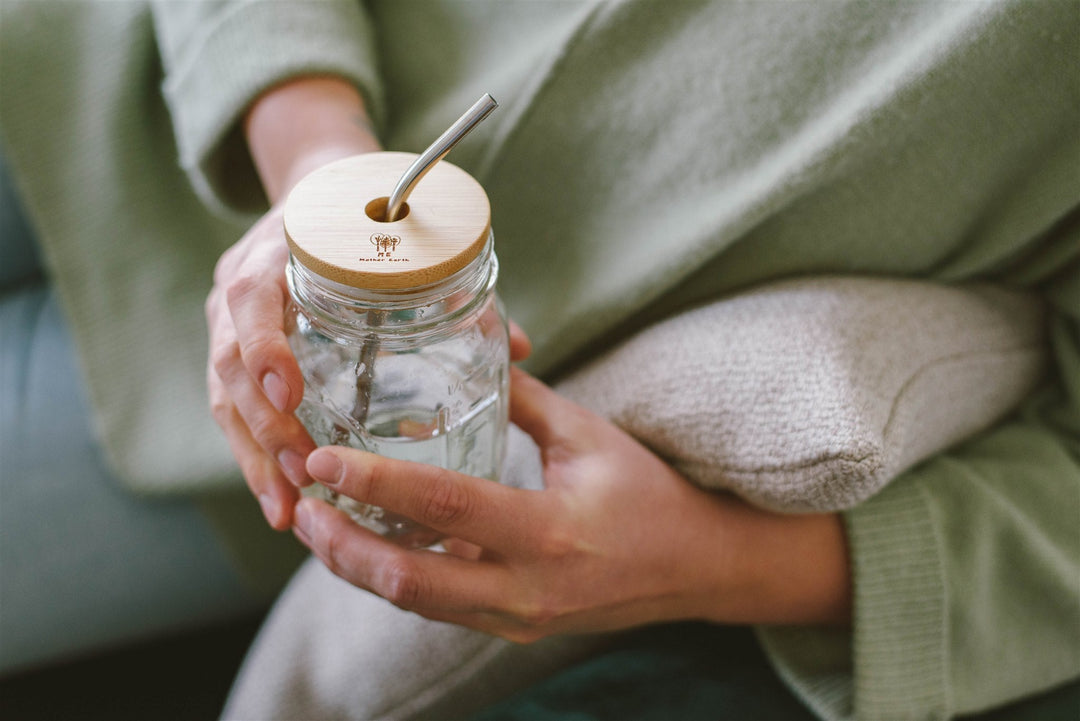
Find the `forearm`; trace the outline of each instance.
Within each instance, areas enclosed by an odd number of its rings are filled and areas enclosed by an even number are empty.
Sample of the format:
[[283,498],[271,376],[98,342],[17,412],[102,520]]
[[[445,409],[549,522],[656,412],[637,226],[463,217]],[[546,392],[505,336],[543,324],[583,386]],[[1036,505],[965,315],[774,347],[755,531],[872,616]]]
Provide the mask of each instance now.
[[305,175],[325,163],[350,155],[381,150],[380,145],[372,130],[361,96],[354,86],[344,79],[326,76],[306,76],[288,81],[272,88],[255,101],[246,115],[244,129],[251,155],[263,186],[271,203],[276,203]]
[[851,621],[851,578],[847,541],[842,520],[838,514],[786,515],[760,510],[732,496],[719,496],[712,500],[714,547],[720,549],[714,553],[688,553],[687,558],[700,567],[687,569],[691,584],[710,578],[693,597],[690,615],[721,623],[742,623],[776,625],[849,625]]

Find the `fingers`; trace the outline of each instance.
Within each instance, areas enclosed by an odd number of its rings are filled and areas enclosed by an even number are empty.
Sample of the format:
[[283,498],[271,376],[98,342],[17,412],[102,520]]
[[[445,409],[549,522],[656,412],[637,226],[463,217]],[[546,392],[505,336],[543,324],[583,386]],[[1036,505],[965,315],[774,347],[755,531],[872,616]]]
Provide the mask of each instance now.
[[278,530],[286,530],[292,525],[292,510],[299,497],[297,489],[284,476],[275,462],[250,435],[244,422],[229,399],[217,374],[211,368],[207,370],[212,412],[215,419],[222,428],[243,476],[251,492],[258,500],[269,525]]
[[546,604],[545,593],[518,578],[510,566],[471,557],[471,553],[461,555],[404,549],[357,525],[342,512],[317,499],[305,498],[296,505],[294,533],[332,572],[352,584],[377,594],[398,606],[434,620],[458,624],[521,643],[532,642],[552,633],[553,615]]
[[353,449],[327,446],[318,449],[309,456],[307,469],[311,476],[333,490],[360,501],[391,510],[450,536],[465,540],[500,554],[519,552],[532,544],[530,525],[539,515],[540,495],[429,465],[391,459]]
[[460,539],[452,538],[445,538],[439,543],[446,552],[457,557],[469,560],[479,560],[483,554],[483,548],[475,544]]
[[545,384],[517,367],[511,367],[510,410],[510,420],[531,436],[547,459],[552,453],[565,450],[580,449],[590,436],[590,426],[602,421],[585,409],[559,395]]
[[304,467],[305,457],[315,445],[292,412],[302,399],[302,378],[283,331],[285,300],[284,271],[287,253],[278,209],[267,214],[235,245],[222,255],[215,269],[215,285],[206,301],[206,314],[210,340],[208,383],[214,417],[223,430],[247,483],[272,527],[282,530],[292,525],[292,509],[299,495],[294,485],[310,484]]
[[284,310],[289,295],[284,280],[284,271],[288,256],[286,244],[281,236],[280,219],[276,214],[251,230],[250,234],[267,234],[268,240],[261,242],[252,241],[253,247],[241,262],[233,261],[236,266],[223,286],[241,357],[249,375],[257,381],[263,392],[278,411],[291,413],[301,401],[303,394],[303,382],[299,367],[289,346],[284,330]]
[[243,361],[238,342],[232,329],[231,318],[220,309],[215,290],[208,305],[208,321],[211,325],[212,367],[226,394],[246,426],[251,437],[270,457],[276,460],[282,470],[295,485],[302,486],[311,485],[304,466],[306,456],[315,446],[307,432],[294,415],[278,411],[256,384]]
[[532,350],[531,341],[521,327],[511,320],[509,323],[509,351],[511,361],[516,362],[524,360],[530,355]]
[[494,564],[467,560],[447,554],[402,549],[358,525],[342,512],[317,499],[304,498],[296,505],[294,530],[298,538],[314,552],[332,572],[353,584],[378,594],[400,607],[412,610],[438,609],[444,612],[468,612],[492,608],[504,602],[510,582],[504,569]]

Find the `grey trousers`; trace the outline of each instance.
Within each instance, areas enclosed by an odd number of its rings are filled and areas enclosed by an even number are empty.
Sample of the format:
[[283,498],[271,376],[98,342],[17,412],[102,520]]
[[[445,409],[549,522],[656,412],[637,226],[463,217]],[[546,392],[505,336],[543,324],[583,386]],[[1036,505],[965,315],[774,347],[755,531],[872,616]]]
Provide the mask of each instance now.
[[[231,693],[223,717],[229,721],[316,720],[388,721],[427,719],[442,721],[464,718],[599,650],[614,638],[606,635],[554,637],[531,645],[520,645],[453,625],[428,620],[402,610],[332,575],[317,559],[310,559],[290,581],[254,642]],[[524,433],[512,426],[503,481],[515,486],[538,487],[541,481],[538,449]]]

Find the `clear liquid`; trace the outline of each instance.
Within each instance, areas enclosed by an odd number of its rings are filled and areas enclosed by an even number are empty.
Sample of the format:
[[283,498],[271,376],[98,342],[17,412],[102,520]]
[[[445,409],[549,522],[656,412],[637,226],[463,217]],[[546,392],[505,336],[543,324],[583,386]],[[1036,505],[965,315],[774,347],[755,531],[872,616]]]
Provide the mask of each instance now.
[[[373,409],[363,427],[359,427],[321,403],[305,397],[296,414],[318,445],[345,445],[391,458],[429,464],[496,481],[502,461],[506,409],[501,401],[499,385],[495,383],[494,392],[476,402],[458,419],[454,419],[448,407],[442,407],[434,414],[428,409],[412,407]],[[422,547],[438,542],[441,534],[404,517],[332,492],[316,484],[313,491],[346,512],[359,524],[408,547]]]
[[[371,333],[359,340],[355,335],[340,337],[330,327],[318,326],[294,305],[289,315],[288,337],[305,381],[305,396],[296,414],[316,444],[349,446],[388,457],[438,466],[497,482],[506,440],[508,382],[506,332],[494,297],[481,307],[472,322],[455,329],[454,333],[409,337],[407,342],[392,332],[378,329],[403,321],[397,314],[381,315],[379,324],[370,324]],[[347,512],[358,524],[408,547],[428,546],[440,540],[440,534],[403,517],[315,486],[307,492],[321,496]]]

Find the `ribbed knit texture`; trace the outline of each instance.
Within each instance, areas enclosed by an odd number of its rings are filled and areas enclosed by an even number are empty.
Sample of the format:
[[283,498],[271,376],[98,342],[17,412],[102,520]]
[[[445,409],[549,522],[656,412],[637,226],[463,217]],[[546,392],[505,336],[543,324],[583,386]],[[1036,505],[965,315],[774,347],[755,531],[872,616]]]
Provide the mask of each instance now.
[[[946,599],[942,549],[921,490],[915,484],[898,484],[885,489],[874,501],[846,514],[854,581],[854,633],[813,629],[759,629],[759,636],[781,675],[802,698],[825,719],[945,719],[949,714]],[[821,649],[850,644],[851,661],[848,669],[830,662]]]
[[[239,176],[251,164],[246,154],[228,155],[227,134],[237,128],[240,116],[256,94],[288,78],[305,74],[328,74],[345,77],[361,88],[369,114],[375,122],[381,121],[384,108],[374,53],[374,38],[358,4],[352,0],[323,0],[319,3],[204,3],[218,9],[195,8],[189,15],[190,23],[158,21],[159,38],[166,66],[166,78],[163,89],[174,122],[182,166],[187,171],[200,198],[217,212],[258,211],[266,205],[253,175]],[[237,44],[232,39],[239,33],[252,38],[252,42]],[[335,5],[330,13],[327,4]]]
[[855,579],[854,695],[857,717],[868,719],[946,718],[952,709],[947,694],[949,675],[947,652],[948,637],[942,544],[930,516],[922,490],[912,483],[887,489],[877,503],[862,506],[847,514],[847,527],[852,553],[852,568]]

